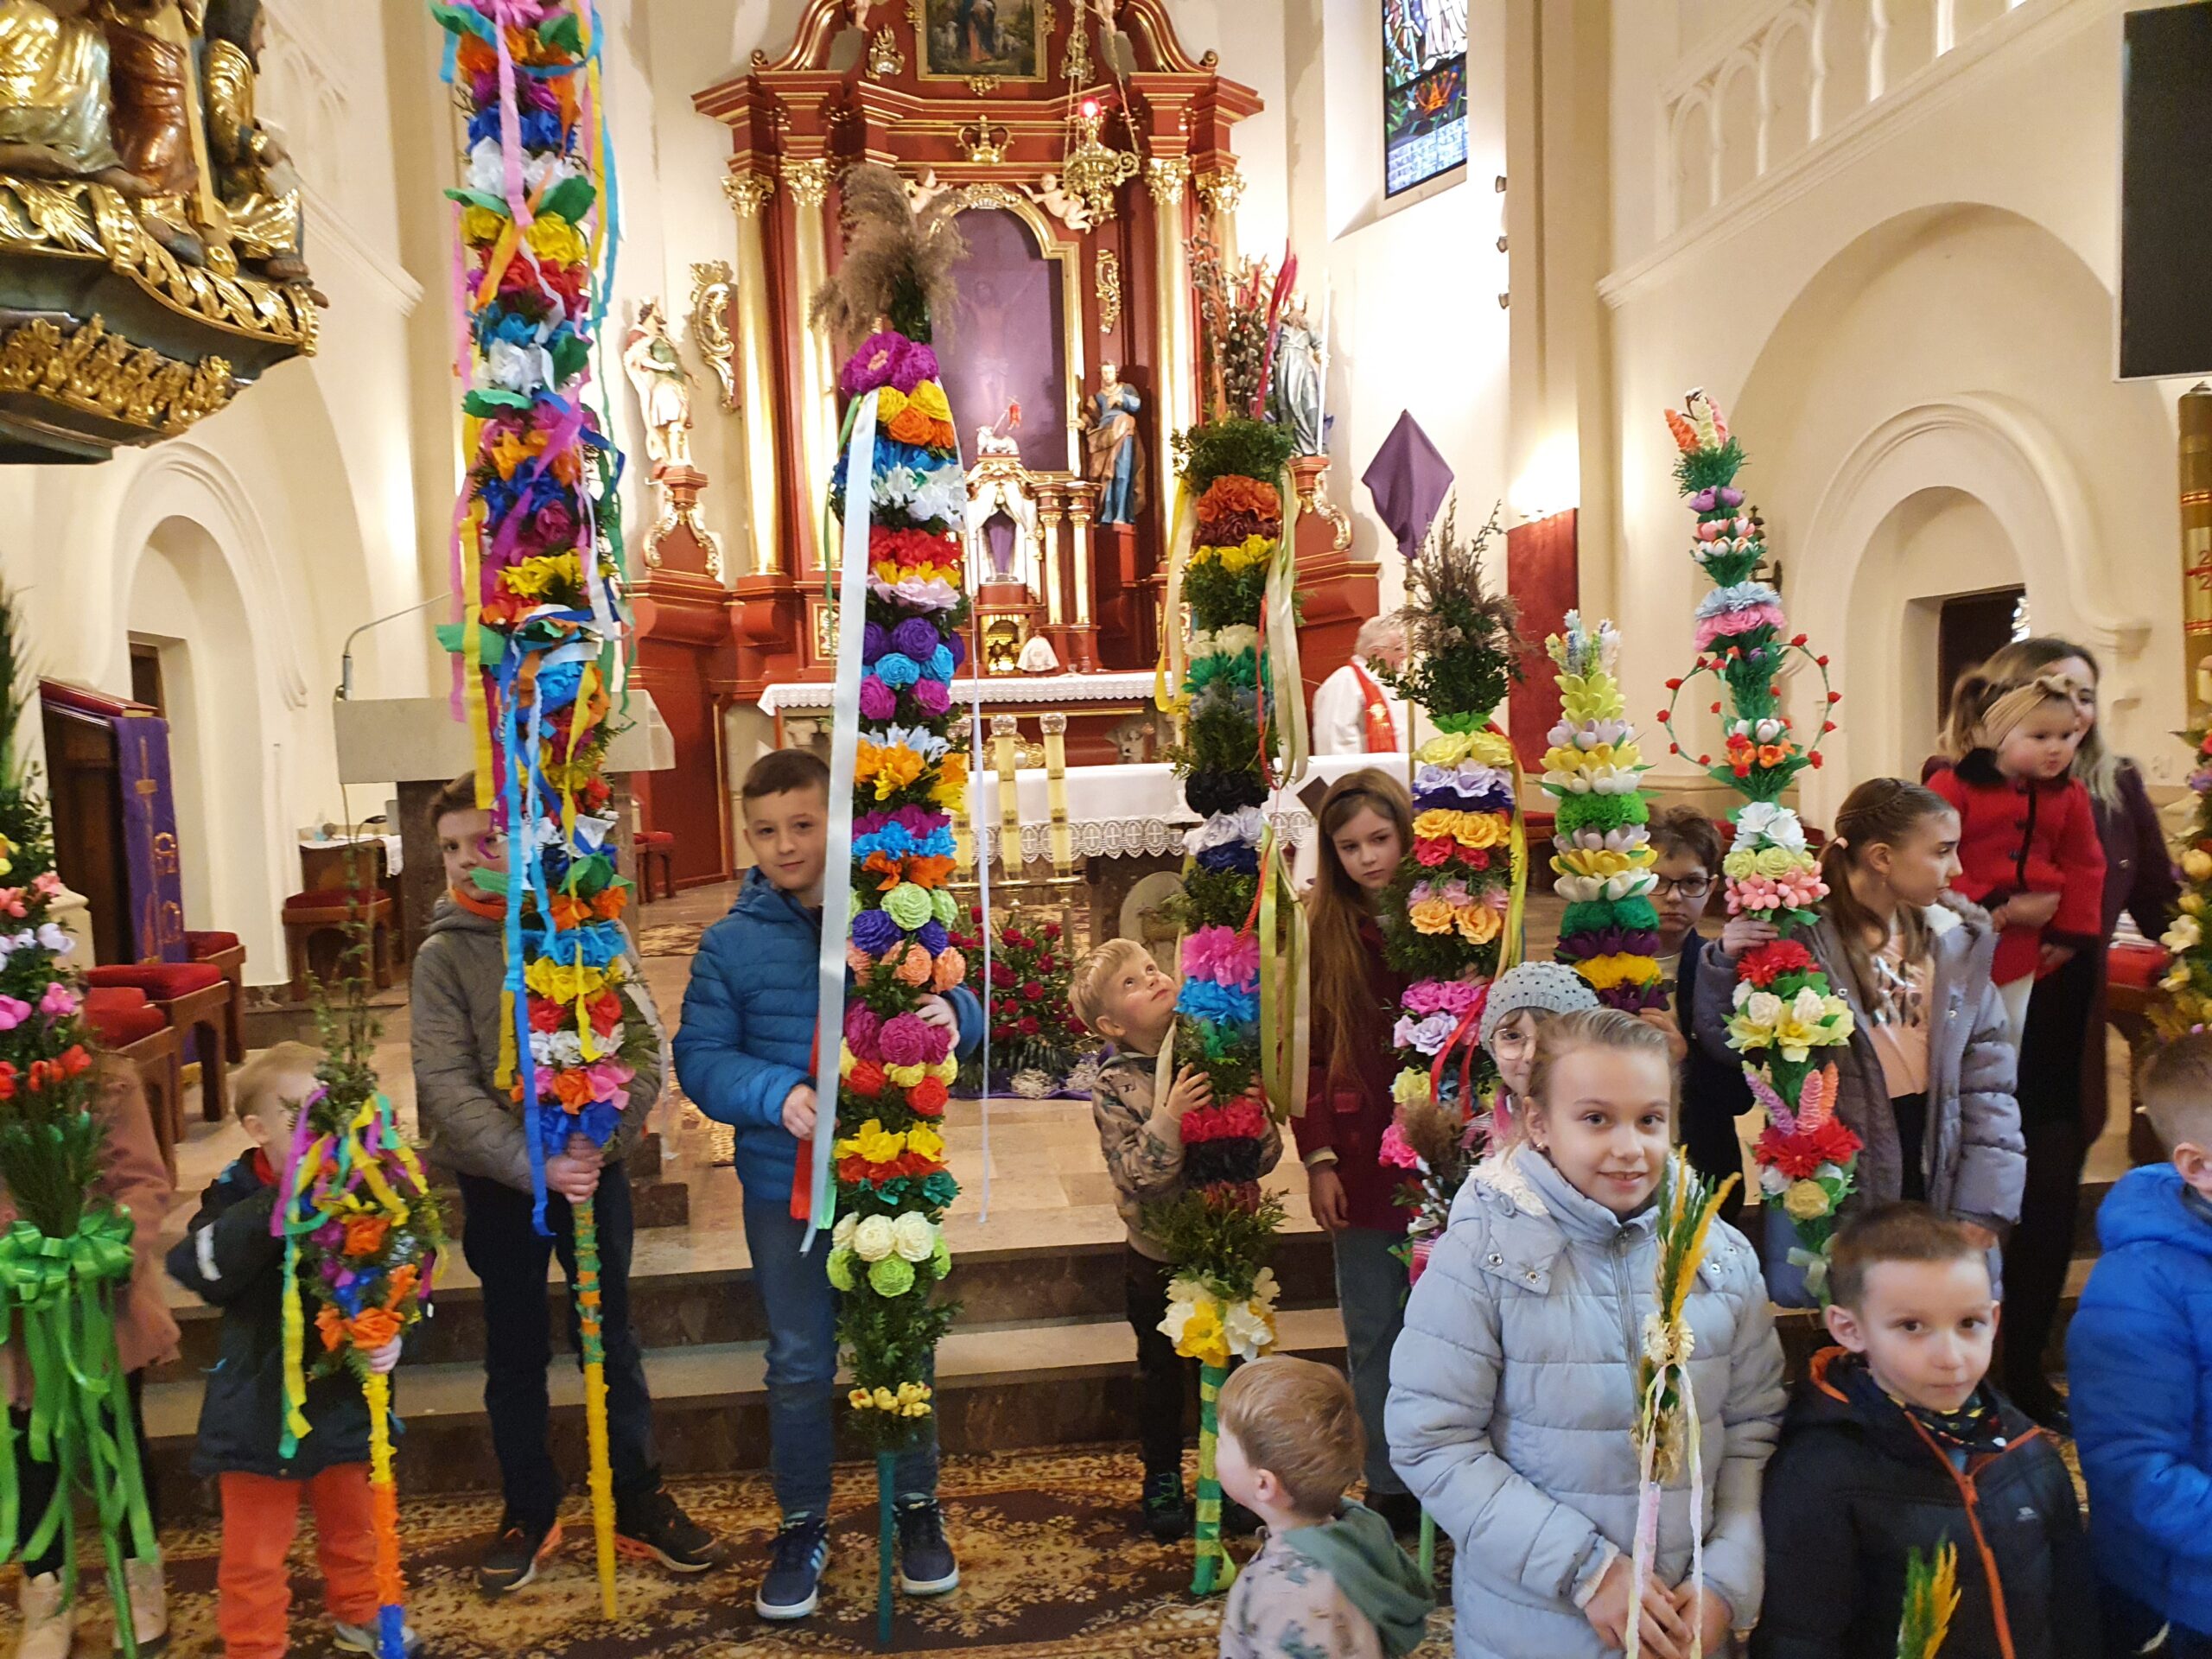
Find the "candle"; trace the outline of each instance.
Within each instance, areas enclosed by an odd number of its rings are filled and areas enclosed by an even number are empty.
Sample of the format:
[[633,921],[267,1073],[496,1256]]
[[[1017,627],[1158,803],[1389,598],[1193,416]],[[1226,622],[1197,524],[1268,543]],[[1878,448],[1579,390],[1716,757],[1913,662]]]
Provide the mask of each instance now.
[[1040,716],[1047,779],[1047,792],[1050,819],[1049,847],[1056,876],[1070,875],[1073,861],[1072,837],[1066,802],[1065,738],[1068,716],[1063,712],[1051,711]]
[[1018,722],[1014,715],[1004,714],[994,715],[992,721],[1000,824],[1000,855],[1004,877],[1009,880],[1020,878],[1024,864],[1020,844],[1020,823],[1018,795],[1017,756]]
[[[957,879],[963,884],[972,879],[976,847],[970,816],[975,791],[980,788],[981,779],[971,778],[968,788],[963,791],[951,813],[955,849]],[[951,749],[964,753],[969,747],[973,721],[964,715],[954,721],[948,733]]]

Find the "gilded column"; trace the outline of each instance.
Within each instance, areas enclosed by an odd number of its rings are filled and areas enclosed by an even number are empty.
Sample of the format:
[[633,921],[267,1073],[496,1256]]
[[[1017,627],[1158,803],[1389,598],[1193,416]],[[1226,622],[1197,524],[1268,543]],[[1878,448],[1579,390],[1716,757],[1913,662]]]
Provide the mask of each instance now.
[[1230,158],[1224,156],[1216,169],[1196,175],[1193,181],[1205,207],[1225,271],[1235,271],[1239,260],[1235,216],[1244,189],[1244,180]]
[[1162,315],[1162,365],[1159,372],[1163,448],[1169,435],[1192,424],[1196,417],[1196,347],[1182,206],[1189,169],[1187,156],[1155,157],[1147,164],[1145,180],[1156,207],[1157,283]]
[[1061,529],[1066,505],[1064,485],[1058,481],[1039,480],[1034,486],[1040,529],[1040,561],[1043,566],[1049,624],[1056,627],[1065,625],[1066,620],[1061,559]]
[[2212,387],[2200,383],[2179,399],[2180,514],[2183,539],[2183,616],[2187,707],[2193,722],[2212,707]]
[[736,218],[739,339],[737,355],[742,378],[748,525],[752,552],[750,573],[758,576],[783,571],[777,497],[777,401],[769,367],[772,338],[767,310],[768,283],[761,211],[776,187],[772,176],[747,170],[726,176],[722,186]]
[[[836,382],[832,343],[824,332],[807,327],[800,351],[800,438],[810,528],[819,523],[817,505],[826,500],[837,448]],[[827,158],[785,160],[782,172],[794,211],[797,289],[801,305],[806,307],[828,276],[823,213],[832,169]],[[836,567],[836,548],[819,549],[820,563],[824,569]]]

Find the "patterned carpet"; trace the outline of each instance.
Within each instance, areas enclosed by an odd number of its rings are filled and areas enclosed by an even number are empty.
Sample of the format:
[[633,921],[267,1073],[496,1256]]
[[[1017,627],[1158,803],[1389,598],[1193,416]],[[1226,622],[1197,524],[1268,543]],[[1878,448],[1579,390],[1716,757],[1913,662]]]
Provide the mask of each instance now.
[[[773,1529],[774,1509],[762,1478],[688,1480],[676,1489],[691,1515],[734,1543],[734,1566],[685,1582],[625,1562],[620,1573],[621,1618],[611,1626],[600,1619],[588,1515],[572,1503],[562,1550],[537,1583],[494,1603],[475,1591],[473,1567],[498,1514],[492,1499],[415,1499],[404,1519],[412,1622],[424,1638],[423,1659],[799,1659],[874,1653],[875,1528],[873,1470],[839,1469],[823,1607],[812,1620],[779,1628],[760,1622],[750,1604]],[[951,1596],[931,1602],[901,1600],[892,1645],[899,1652],[1007,1659],[1207,1659],[1217,1652],[1220,1602],[1192,1601],[1188,1547],[1160,1548],[1139,1535],[1133,1521],[1141,1468],[1133,1453],[1105,1452],[953,1459],[944,1470],[943,1493],[964,1582]],[[172,1654],[188,1659],[219,1653],[213,1618],[218,1529],[212,1526],[166,1535],[173,1612]],[[307,1656],[331,1652],[312,1554],[304,1536],[294,1556],[292,1652]],[[77,1651],[87,1656],[109,1650],[105,1590],[94,1591]],[[1446,1659],[1450,1649],[1449,1612],[1437,1614],[1421,1659]],[[0,1618],[0,1642],[13,1649],[12,1617]]]
[[636,934],[636,947],[639,957],[690,957],[696,954],[703,932],[703,927],[690,924],[672,923],[639,927]]

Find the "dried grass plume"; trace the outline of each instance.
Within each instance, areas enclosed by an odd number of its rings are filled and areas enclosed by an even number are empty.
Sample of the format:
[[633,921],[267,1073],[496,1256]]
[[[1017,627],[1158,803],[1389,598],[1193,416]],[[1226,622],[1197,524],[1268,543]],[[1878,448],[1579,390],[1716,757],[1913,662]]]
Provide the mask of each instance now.
[[860,163],[849,168],[839,178],[843,259],[837,271],[818,288],[809,309],[810,324],[830,333],[841,355],[854,349],[885,320],[908,338],[925,343],[932,340],[932,324],[950,321],[957,296],[952,270],[966,249],[952,219],[958,210],[956,193],[946,192],[916,211],[899,173],[879,163]]

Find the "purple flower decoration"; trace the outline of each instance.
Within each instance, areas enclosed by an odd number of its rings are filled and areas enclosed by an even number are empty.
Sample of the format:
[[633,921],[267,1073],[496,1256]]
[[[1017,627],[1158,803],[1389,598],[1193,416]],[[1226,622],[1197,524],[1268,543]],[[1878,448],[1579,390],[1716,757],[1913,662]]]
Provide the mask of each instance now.
[[925,678],[918,682],[912,689],[912,695],[916,702],[925,714],[933,716],[942,715],[949,712],[951,699],[949,683],[942,679]]
[[888,721],[896,714],[897,695],[882,679],[871,675],[861,681],[859,692],[859,709],[862,718],[872,722]]
[[867,909],[854,917],[850,938],[855,946],[871,957],[881,957],[903,938],[903,931],[887,913],[879,909]]
[[882,1061],[887,1065],[931,1065],[942,1056],[942,1049],[933,1054],[930,1037],[943,1034],[912,1013],[900,1013],[882,1026],[878,1039]]
[[863,1003],[855,1002],[847,1008],[843,1026],[844,1039],[857,1058],[871,1058],[875,1057],[878,1036],[882,1026],[881,1019]]
[[950,650],[956,671],[966,661],[967,650],[963,635],[957,632],[949,637],[946,643]]
[[891,821],[897,823],[918,842],[950,823],[950,815],[910,804],[898,808],[891,816]]
[[863,635],[862,655],[864,663],[873,664],[890,648],[890,635],[881,624],[871,620],[866,624]]
[[849,396],[857,397],[887,385],[908,395],[924,380],[937,378],[939,366],[932,351],[893,330],[869,336],[847,362],[841,375],[841,386]]
[[933,957],[943,953],[949,944],[947,931],[942,924],[933,919],[923,925],[915,936],[916,940]]
[[916,617],[907,619],[899,623],[891,636],[891,647],[918,663],[926,662],[941,645],[941,636],[937,627],[926,619]]

